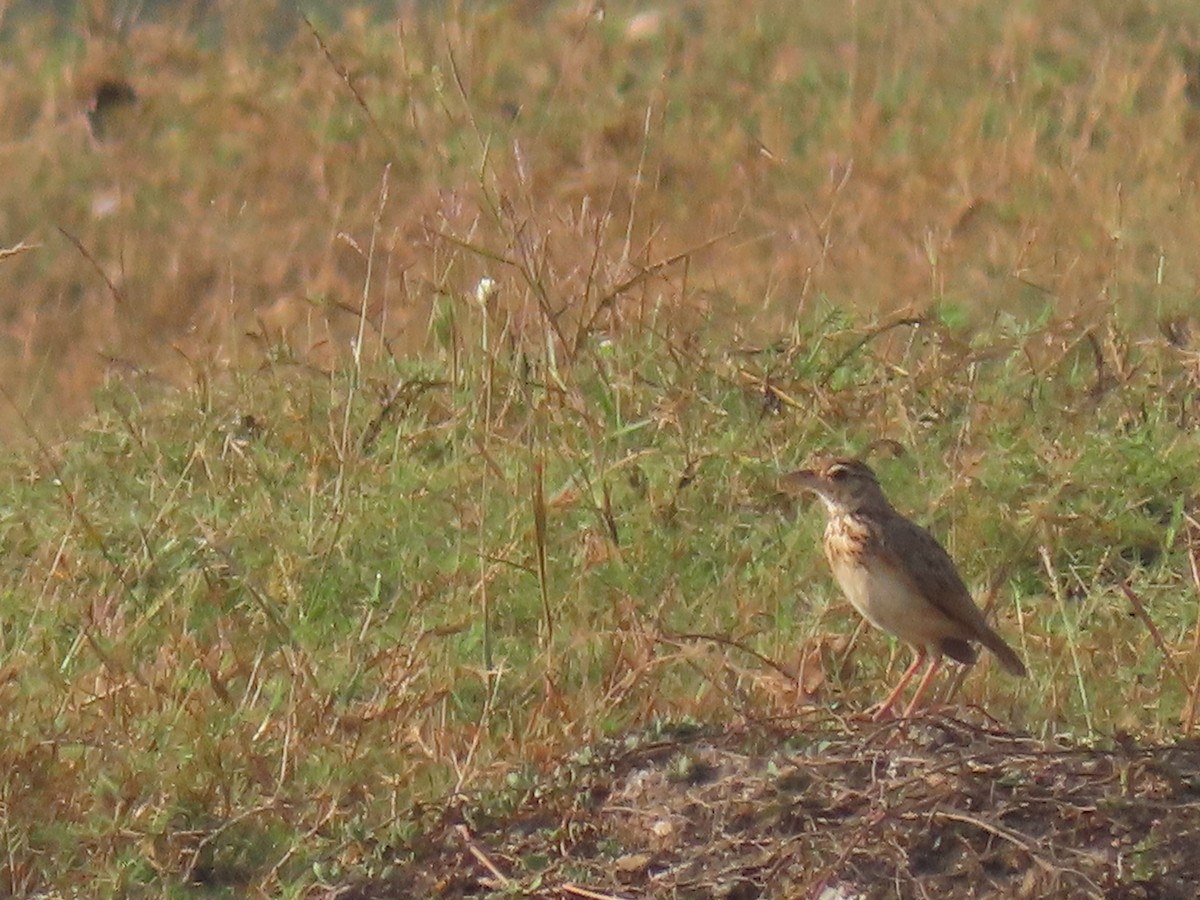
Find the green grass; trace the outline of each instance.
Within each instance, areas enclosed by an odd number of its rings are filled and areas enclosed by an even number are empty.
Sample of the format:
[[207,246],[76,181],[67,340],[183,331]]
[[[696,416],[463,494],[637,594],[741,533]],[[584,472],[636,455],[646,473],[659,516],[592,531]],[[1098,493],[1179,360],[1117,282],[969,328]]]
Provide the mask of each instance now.
[[[529,782],[589,742],[667,722],[727,723],[790,714],[803,702],[862,709],[907,665],[909,651],[872,632],[845,646],[859,619],[836,591],[819,551],[820,511],[777,492],[775,477],[820,450],[867,452],[896,504],[942,538],[1032,672],[1018,682],[983,664],[964,681],[960,698],[1039,736],[1173,738],[1192,731],[1197,686],[1197,373],[1194,342],[1195,108],[1188,6],[1059,3],[1033,9],[895,4],[878,17],[844,4],[707,4],[638,22],[636,6],[610,3],[601,21],[565,4],[515,11],[501,5],[384,22],[354,13],[318,40],[305,28],[271,54],[254,37],[266,11],[247,3],[220,46],[173,22],[48,41],[36,19],[7,24],[0,78],[0,251],[0,295],[5,463],[0,488],[0,893],[301,895],[391,866],[431,809],[449,796]],[[142,98],[96,141],[82,114],[98,80],[129,77]]]
[[[1196,450],[1193,424],[1178,419],[1179,394],[1194,376],[1170,346],[1130,348],[1137,370],[1099,396],[1093,371],[1069,361],[1077,336],[1042,327],[1020,337],[955,334],[930,323],[897,342],[868,324],[798,333],[796,342],[751,355],[665,346],[650,326],[558,370],[554,382],[530,373],[530,355],[482,354],[472,347],[327,375],[276,367],[142,405],[133,391],[113,386],[72,443],[10,458],[4,494],[2,594],[6,876],[14,888],[52,883],[120,893],[179,880],[290,891],[340,872],[379,871],[413,825],[412,805],[533,773],[581,744],[665,718],[719,722],[789,713],[796,701],[788,682],[754,653],[793,672],[802,655],[851,630],[857,619],[833,587],[817,548],[821,515],[776,493],[774,475],[821,447],[859,449],[879,434],[905,444],[907,455],[876,463],[896,502],[943,535],[973,583],[994,586],[1001,629],[1029,662],[1032,677],[1019,683],[983,665],[966,680],[963,698],[1034,734],[1175,734],[1190,690],[1195,604],[1186,555],[1196,536],[1185,518]],[[843,682],[830,670],[814,691],[814,702],[866,706],[907,661],[907,652],[872,632],[859,639]],[[769,407],[753,381],[765,373],[797,406]],[[1128,582],[1166,643],[1160,648],[1119,588]],[[1056,375],[1030,364],[1032,347],[1061,347]],[[842,388],[817,387],[840,371]],[[403,399],[383,412],[394,385]]]

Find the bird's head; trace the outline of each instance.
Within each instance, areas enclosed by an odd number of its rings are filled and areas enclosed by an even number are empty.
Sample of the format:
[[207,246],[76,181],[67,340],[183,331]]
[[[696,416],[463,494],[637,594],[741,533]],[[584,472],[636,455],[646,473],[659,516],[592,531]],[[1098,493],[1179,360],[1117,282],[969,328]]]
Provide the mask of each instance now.
[[887,507],[888,503],[873,471],[863,462],[854,458],[838,457],[816,459],[809,467],[782,476],[781,484],[786,488],[814,493],[821,498],[830,516],[846,515],[865,508],[882,506]]

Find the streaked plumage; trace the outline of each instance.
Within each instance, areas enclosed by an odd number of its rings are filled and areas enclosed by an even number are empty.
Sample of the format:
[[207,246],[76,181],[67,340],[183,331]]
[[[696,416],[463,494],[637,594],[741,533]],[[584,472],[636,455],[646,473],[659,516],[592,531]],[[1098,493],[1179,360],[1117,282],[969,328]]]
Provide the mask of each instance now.
[[784,484],[816,493],[824,503],[828,517],[823,546],[836,580],[852,604],[870,623],[912,645],[918,655],[877,715],[885,715],[924,661],[930,659],[929,668],[907,710],[913,711],[945,655],[967,665],[977,661],[976,642],[988,647],[1008,672],[1021,677],[1027,672],[1021,660],[985,620],[948,554],[931,534],[896,511],[885,496],[873,471],[862,461],[846,458],[827,458],[783,477]]

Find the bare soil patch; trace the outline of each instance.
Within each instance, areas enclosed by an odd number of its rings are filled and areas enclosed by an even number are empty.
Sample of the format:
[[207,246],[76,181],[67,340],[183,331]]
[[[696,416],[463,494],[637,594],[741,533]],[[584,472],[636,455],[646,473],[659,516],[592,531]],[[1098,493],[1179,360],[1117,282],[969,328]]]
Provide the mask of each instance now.
[[520,896],[584,897],[758,898],[1027,897],[1188,898],[1200,897],[1200,743],[1148,746],[1120,739],[1107,749],[1013,734],[973,712],[960,718],[933,714],[879,725],[837,721],[756,724],[723,731],[682,728],[658,737],[607,745],[567,764],[513,802],[475,800],[436,814],[399,869],[385,880],[345,886],[339,896],[357,898]]

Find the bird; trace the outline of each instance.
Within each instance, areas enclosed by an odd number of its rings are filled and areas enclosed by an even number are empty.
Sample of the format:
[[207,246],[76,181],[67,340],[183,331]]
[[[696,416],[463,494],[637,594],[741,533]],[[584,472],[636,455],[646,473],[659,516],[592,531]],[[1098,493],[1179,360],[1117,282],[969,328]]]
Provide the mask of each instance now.
[[912,646],[916,656],[891,693],[874,712],[875,721],[889,716],[896,701],[925,662],[929,665],[903,715],[911,717],[946,656],[968,666],[978,659],[977,642],[990,650],[1005,670],[1018,678],[1028,673],[1021,658],[986,621],[948,553],[932,534],[898,512],[888,500],[874,471],[861,460],[847,457],[821,457],[805,468],[781,476],[782,487],[816,494],[824,504],[827,520],[823,541],[825,554],[838,584],[849,601],[870,624]]

